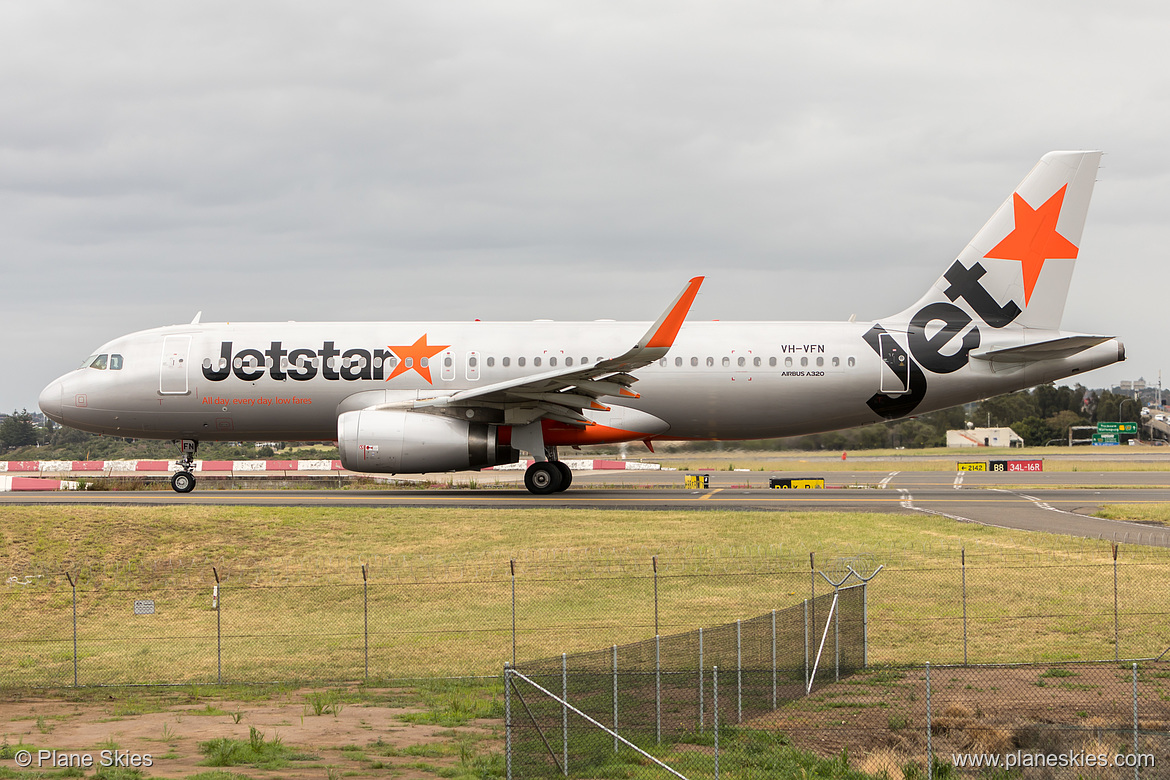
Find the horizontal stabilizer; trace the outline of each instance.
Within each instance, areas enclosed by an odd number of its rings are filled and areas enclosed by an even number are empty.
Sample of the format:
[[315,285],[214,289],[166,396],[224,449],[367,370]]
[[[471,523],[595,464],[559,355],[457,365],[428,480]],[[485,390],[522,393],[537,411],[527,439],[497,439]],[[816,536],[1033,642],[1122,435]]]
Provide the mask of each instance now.
[[970,352],[970,357],[978,359],[1006,363],[1022,363],[1067,358],[1112,339],[1110,336],[1091,336],[1086,335],[1058,338],[1036,343],[997,349]]

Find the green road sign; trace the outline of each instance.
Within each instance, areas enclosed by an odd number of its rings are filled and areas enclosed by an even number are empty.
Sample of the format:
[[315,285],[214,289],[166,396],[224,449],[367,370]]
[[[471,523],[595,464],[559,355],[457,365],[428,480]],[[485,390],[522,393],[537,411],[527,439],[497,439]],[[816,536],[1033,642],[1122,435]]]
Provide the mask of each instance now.
[[1135,422],[1097,422],[1097,434],[1138,433],[1138,424]]

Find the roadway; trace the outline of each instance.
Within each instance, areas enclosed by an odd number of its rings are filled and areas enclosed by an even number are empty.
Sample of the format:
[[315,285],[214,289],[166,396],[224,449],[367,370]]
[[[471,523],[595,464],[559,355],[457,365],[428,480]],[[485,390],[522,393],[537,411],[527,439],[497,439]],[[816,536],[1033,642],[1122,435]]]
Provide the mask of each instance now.
[[554,496],[533,496],[515,484],[520,473],[476,477],[484,489],[288,490],[219,490],[202,487],[186,496],[167,491],[0,493],[0,505],[86,505],[332,507],[443,507],[507,509],[563,508],[584,509],[709,511],[724,510],[880,512],[907,515],[927,515],[1006,528],[1062,534],[1135,544],[1170,547],[1170,527],[1113,521],[1091,516],[1104,504],[1170,504],[1170,472],[1048,472],[1036,473],[924,472],[918,471],[806,473],[786,472],[785,477],[825,476],[827,490],[768,490],[768,474],[757,472],[710,472],[709,490],[681,490],[682,472],[587,472],[576,474],[571,490]]

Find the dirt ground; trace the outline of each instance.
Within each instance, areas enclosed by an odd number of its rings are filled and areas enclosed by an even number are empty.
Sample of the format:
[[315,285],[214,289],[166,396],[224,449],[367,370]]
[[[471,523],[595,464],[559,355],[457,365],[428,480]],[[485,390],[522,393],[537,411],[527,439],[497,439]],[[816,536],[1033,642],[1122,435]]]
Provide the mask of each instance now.
[[[151,765],[140,770],[145,777],[182,778],[214,771],[199,748],[200,743],[224,737],[247,741],[255,728],[267,743],[279,738],[286,747],[311,756],[276,769],[262,769],[252,765],[227,767],[224,771],[253,778],[392,777],[401,778],[435,778],[437,771],[458,765],[461,743],[480,753],[501,749],[494,741],[503,724],[489,720],[455,728],[406,722],[402,716],[422,710],[379,702],[379,692],[394,700],[393,691],[364,691],[367,701],[345,704],[335,713],[316,714],[310,702],[311,691],[291,691],[262,701],[210,698],[182,703],[149,693],[135,694],[128,701],[124,693],[83,701],[70,701],[63,697],[5,696],[0,702],[0,733],[9,746],[6,757],[27,744],[35,758],[38,748],[72,754],[90,754],[97,768],[105,749],[151,757]],[[15,758],[5,757],[1,768],[19,771]],[[46,762],[40,771],[54,768]]]

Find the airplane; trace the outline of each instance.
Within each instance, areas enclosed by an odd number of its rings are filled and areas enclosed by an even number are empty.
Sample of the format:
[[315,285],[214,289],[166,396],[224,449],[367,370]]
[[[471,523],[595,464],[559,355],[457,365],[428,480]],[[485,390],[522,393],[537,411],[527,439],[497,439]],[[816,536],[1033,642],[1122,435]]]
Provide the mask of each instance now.
[[171,487],[182,494],[195,488],[195,457],[199,441],[336,441],[345,469],[382,474],[445,472],[516,463],[522,451],[533,457],[523,480],[531,493],[550,494],[568,489],[574,475],[559,458],[559,448],[636,441],[725,440],[784,437],[843,429],[933,411],[1064,378],[1126,359],[1117,337],[1063,331],[1061,322],[1101,151],[1047,153],[920,299],[898,314],[866,322],[697,322],[686,318],[705,277],[694,277],[654,323],[636,322],[201,322],[201,313],[189,323],[131,333],[100,346],[79,368],[51,382],[39,396],[40,409],[57,423],[100,434],[176,440],[181,454]]

